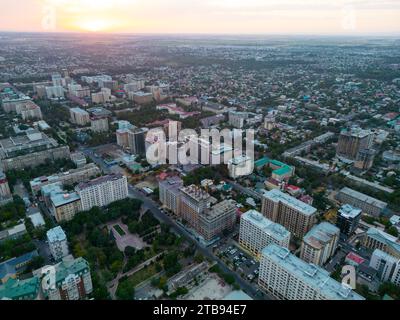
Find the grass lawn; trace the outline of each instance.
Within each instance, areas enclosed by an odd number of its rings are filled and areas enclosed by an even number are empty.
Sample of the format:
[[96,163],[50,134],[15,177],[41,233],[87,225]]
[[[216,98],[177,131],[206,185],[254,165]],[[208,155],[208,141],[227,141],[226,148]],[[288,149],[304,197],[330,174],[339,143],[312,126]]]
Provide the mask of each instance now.
[[113,228],[118,232],[120,236],[124,236],[126,234],[122,228],[121,229],[120,225],[116,224],[118,225],[114,225]]
[[144,268],[141,270],[130,276],[127,281],[129,281],[130,285],[134,287],[153,276],[158,273],[157,272],[155,265],[156,264],[153,264],[149,266]]

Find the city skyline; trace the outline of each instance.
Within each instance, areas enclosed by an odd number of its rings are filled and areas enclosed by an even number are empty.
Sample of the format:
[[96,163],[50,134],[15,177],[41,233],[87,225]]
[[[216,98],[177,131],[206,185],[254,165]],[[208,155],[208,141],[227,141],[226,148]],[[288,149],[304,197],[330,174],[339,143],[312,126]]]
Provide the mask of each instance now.
[[0,15],[0,31],[33,32],[93,32],[151,34],[289,34],[298,35],[305,34],[328,35],[375,35],[380,34],[391,35],[398,34],[400,29],[400,5],[395,1],[385,1],[378,3],[368,0],[344,0],[329,3],[319,0],[283,1],[267,0],[250,0],[245,2],[241,0],[213,0],[203,1],[193,0],[189,1],[173,0],[168,2],[157,0],[148,1],[138,0],[96,0],[17,0],[6,4],[6,9]]

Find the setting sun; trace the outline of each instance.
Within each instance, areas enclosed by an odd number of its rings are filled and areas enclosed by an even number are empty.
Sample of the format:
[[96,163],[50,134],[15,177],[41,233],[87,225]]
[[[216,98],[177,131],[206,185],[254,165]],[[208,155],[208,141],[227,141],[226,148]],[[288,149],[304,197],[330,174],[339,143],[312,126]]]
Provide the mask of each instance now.
[[84,31],[96,32],[105,31],[110,31],[112,28],[112,23],[108,21],[102,20],[88,20],[86,21],[78,22],[76,27],[81,30]]

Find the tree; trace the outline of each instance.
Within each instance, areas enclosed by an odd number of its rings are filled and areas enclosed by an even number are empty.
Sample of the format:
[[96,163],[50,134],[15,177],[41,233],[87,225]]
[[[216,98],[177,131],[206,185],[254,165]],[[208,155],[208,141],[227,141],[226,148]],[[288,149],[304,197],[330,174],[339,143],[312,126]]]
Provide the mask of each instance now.
[[126,279],[124,280],[119,282],[119,284],[116,292],[116,296],[121,300],[132,300],[134,299],[135,289],[130,283],[128,279]]
[[390,227],[387,231],[387,233],[395,237],[399,237],[399,234],[398,229],[394,226]]

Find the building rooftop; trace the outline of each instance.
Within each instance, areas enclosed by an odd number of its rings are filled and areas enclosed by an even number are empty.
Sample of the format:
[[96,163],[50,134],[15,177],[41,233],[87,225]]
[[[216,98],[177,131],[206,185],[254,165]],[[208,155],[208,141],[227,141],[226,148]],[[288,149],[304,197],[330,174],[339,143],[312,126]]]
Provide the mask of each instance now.
[[101,177],[91,180],[87,182],[81,183],[77,186],[76,190],[82,190],[98,185],[111,181],[115,181],[120,179],[124,177],[122,174],[111,174],[109,175],[101,176]]
[[334,300],[364,300],[364,298],[356,293],[348,287],[343,285],[330,277],[328,271],[327,271],[320,267],[306,262],[291,254],[289,250],[274,244],[271,244],[263,249],[262,255],[266,256],[298,279],[305,283],[312,288],[320,292],[329,299]]
[[79,274],[90,270],[89,264],[84,258],[80,257],[76,259],[67,256],[67,257],[63,259],[64,260],[55,266],[56,270],[56,284],[60,284],[59,283],[64,281],[66,277],[67,277],[72,274]]
[[58,226],[54,228],[47,231],[47,238],[49,242],[50,243],[59,241],[63,241],[67,239],[66,236],[65,232],[63,230],[60,226]]
[[53,204],[56,208],[60,206],[66,205],[66,204],[80,200],[80,196],[76,192],[68,193],[63,192],[65,193],[58,193],[52,194],[50,198]]
[[15,257],[5,261],[0,264],[0,280],[7,276],[8,275],[12,275],[16,274],[19,265],[23,264],[30,261],[34,257],[38,256],[38,252],[35,250],[33,251],[25,254],[18,257]]
[[399,243],[397,238],[383,231],[373,227],[370,227],[367,232],[367,236],[372,238],[378,241],[383,243],[392,248],[398,252],[400,252],[400,243]]
[[317,209],[281,191],[276,189],[272,190],[264,193],[264,197],[265,197],[275,202],[281,202],[290,207],[301,212],[302,213],[306,215],[312,215],[316,213]]
[[286,228],[281,225],[277,223],[273,222],[265,217],[259,212],[255,210],[250,210],[243,214],[240,218],[248,221],[254,225],[255,225],[260,229],[272,236],[276,239],[283,240],[290,236],[290,232]]
[[204,218],[210,221],[215,219],[229,212],[236,212],[236,208],[235,203],[233,200],[225,200],[223,201],[218,203],[213,206],[208,210],[205,210],[202,215],[202,218]]
[[89,115],[89,113],[85,110],[78,107],[73,107],[75,108],[71,108],[70,111],[76,113],[78,113],[82,115]]
[[11,299],[16,299],[14,300],[23,299],[29,297],[29,298],[36,297],[39,291],[40,281],[38,277],[33,277],[26,280],[17,280],[10,278],[4,285],[0,286],[0,299],[6,298]]
[[208,193],[199,187],[195,185],[191,185],[189,186],[180,188],[181,192],[188,196],[197,201],[206,200],[210,199],[211,197]]
[[334,236],[335,236],[339,237],[340,231],[341,230],[332,224],[327,222],[323,222],[317,225],[316,225],[304,236],[303,241],[307,244],[315,248],[323,248],[325,244],[330,242]]
[[374,198],[367,195],[354,190],[347,187],[345,187],[339,191],[342,193],[348,195],[361,201],[365,202],[370,205],[372,205],[379,208],[383,210],[387,207],[387,203]]
[[353,218],[353,219],[360,215],[362,212],[362,210],[358,208],[356,208],[348,204],[345,204],[340,208],[338,212],[342,217],[347,218]]

